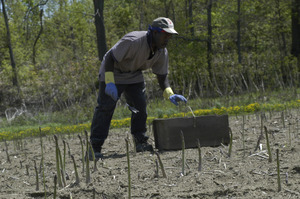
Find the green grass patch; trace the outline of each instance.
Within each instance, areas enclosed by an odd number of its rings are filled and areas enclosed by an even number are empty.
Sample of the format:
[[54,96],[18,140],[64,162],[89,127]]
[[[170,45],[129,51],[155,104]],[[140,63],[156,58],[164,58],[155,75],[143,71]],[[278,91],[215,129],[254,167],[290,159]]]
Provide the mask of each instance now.
[[[183,110],[187,110],[186,106],[181,104],[177,110],[167,112],[163,112],[159,114],[159,118],[189,117],[195,115],[195,116],[210,115],[221,115],[225,114],[232,115],[245,114],[245,113],[249,114],[258,112],[263,111],[283,111],[281,110],[300,108],[300,100],[294,100],[292,101],[286,102],[283,104],[271,104],[265,103],[261,104],[257,103],[252,103],[247,105],[237,106],[224,107],[207,109],[199,109],[193,110],[193,114],[191,111],[187,111],[179,112]],[[67,134],[83,132],[85,130],[89,131],[90,127],[90,122],[85,123],[72,125],[50,124],[41,126],[41,132],[40,134],[39,128],[40,126],[26,126],[6,127],[0,129],[0,140],[10,140],[28,137],[32,137],[48,135],[55,134]],[[130,118],[125,118],[123,119],[113,119],[111,123],[111,128],[115,128],[130,127]],[[150,123],[157,117],[149,116],[147,122]]]

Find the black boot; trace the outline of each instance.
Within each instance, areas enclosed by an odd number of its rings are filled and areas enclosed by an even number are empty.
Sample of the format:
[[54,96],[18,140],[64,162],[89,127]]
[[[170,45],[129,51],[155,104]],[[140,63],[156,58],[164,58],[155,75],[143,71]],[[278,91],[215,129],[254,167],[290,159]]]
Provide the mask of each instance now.
[[152,145],[146,142],[147,143],[136,143],[136,152],[150,151],[153,152],[153,148]]
[[152,145],[147,142],[147,141],[149,137],[145,136],[144,138],[140,139],[135,138],[136,152],[151,151],[152,153],[153,149]]
[[[95,157],[95,161],[100,160],[98,159],[103,159],[103,154],[101,152],[102,146],[104,142],[104,140],[96,140],[96,143],[94,140],[94,143],[91,139],[91,143],[90,143],[93,149],[93,150]],[[91,150],[89,150],[89,152],[88,156],[90,161],[93,161],[93,154]]]
[[[94,152],[95,160],[96,161],[100,160],[98,159],[103,159],[103,154],[100,152]],[[89,150],[89,154],[88,154],[90,162],[91,161],[93,161],[93,155],[91,150]]]

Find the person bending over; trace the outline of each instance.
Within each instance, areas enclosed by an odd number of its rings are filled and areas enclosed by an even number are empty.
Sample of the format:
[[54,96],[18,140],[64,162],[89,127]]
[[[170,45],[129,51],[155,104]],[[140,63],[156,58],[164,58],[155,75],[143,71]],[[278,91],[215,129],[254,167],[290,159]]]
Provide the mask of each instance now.
[[169,64],[167,46],[169,40],[174,34],[178,34],[174,28],[173,22],[169,18],[159,17],[153,21],[148,31],[134,31],[129,33],[124,36],[105,54],[101,65],[99,74],[100,84],[99,93],[97,101],[98,105],[95,109],[91,127],[91,134],[90,138],[96,159],[102,158],[101,149],[108,135],[110,125],[117,101],[123,93],[128,104],[139,111],[132,111],[131,120],[131,132],[135,140],[137,152],[153,150],[152,146],[147,141],[149,137],[146,134],[146,130],[147,113],[146,108],[145,85],[144,79],[142,71],[151,68],[153,73],[157,75],[158,81],[160,86],[163,91],[163,96],[177,106],[179,101],[187,102],[186,98],[182,95],[174,94],[171,88],[167,77]]

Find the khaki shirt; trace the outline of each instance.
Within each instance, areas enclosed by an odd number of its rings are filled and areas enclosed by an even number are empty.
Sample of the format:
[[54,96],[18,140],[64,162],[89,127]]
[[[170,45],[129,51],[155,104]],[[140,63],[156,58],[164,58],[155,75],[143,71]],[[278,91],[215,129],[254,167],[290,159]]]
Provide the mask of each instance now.
[[[168,74],[168,52],[166,48],[162,49],[159,49],[151,59],[148,59],[150,55],[151,50],[147,41],[146,31],[135,31],[125,35],[122,39],[117,42],[110,50],[113,54],[115,60],[114,65],[114,76],[116,84],[130,84],[142,82],[145,80],[141,71],[151,68],[154,74],[164,75]],[[104,64],[106,55],[105,55],[100,68],[100,81],[104,81],[105,77],[105,69]]]

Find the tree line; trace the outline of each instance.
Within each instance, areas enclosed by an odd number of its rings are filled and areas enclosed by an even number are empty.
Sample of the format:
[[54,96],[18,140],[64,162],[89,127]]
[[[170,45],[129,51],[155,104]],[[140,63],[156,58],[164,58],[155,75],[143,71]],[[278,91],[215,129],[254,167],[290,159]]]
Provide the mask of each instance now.
[[[60,110],[76,104],[87,104],[94,103],[98,85],[97,79],[99,67],[104,54],[111,47],[126,33],[135,30],[146,30],[153,19],[162,16],[172,19],[179,35],[172,38],[168,46],[170,66],[169,74],[170,82],[175,91],[183,94],[189,98],[224,96],[228,96],[250,92],[272,90],[280,88],[299,88],[300,82],[300,24],[300,0],[294,0],[190,0],[105,0],[29,0],[9,1],[1,0],[0,33],[1,38],[0,43],[0,109],[23,102],[27,104],[45,109],[50,109]],[[156,80],[150,72],[145,71],[148,99],[156,98],[161,96]]]

